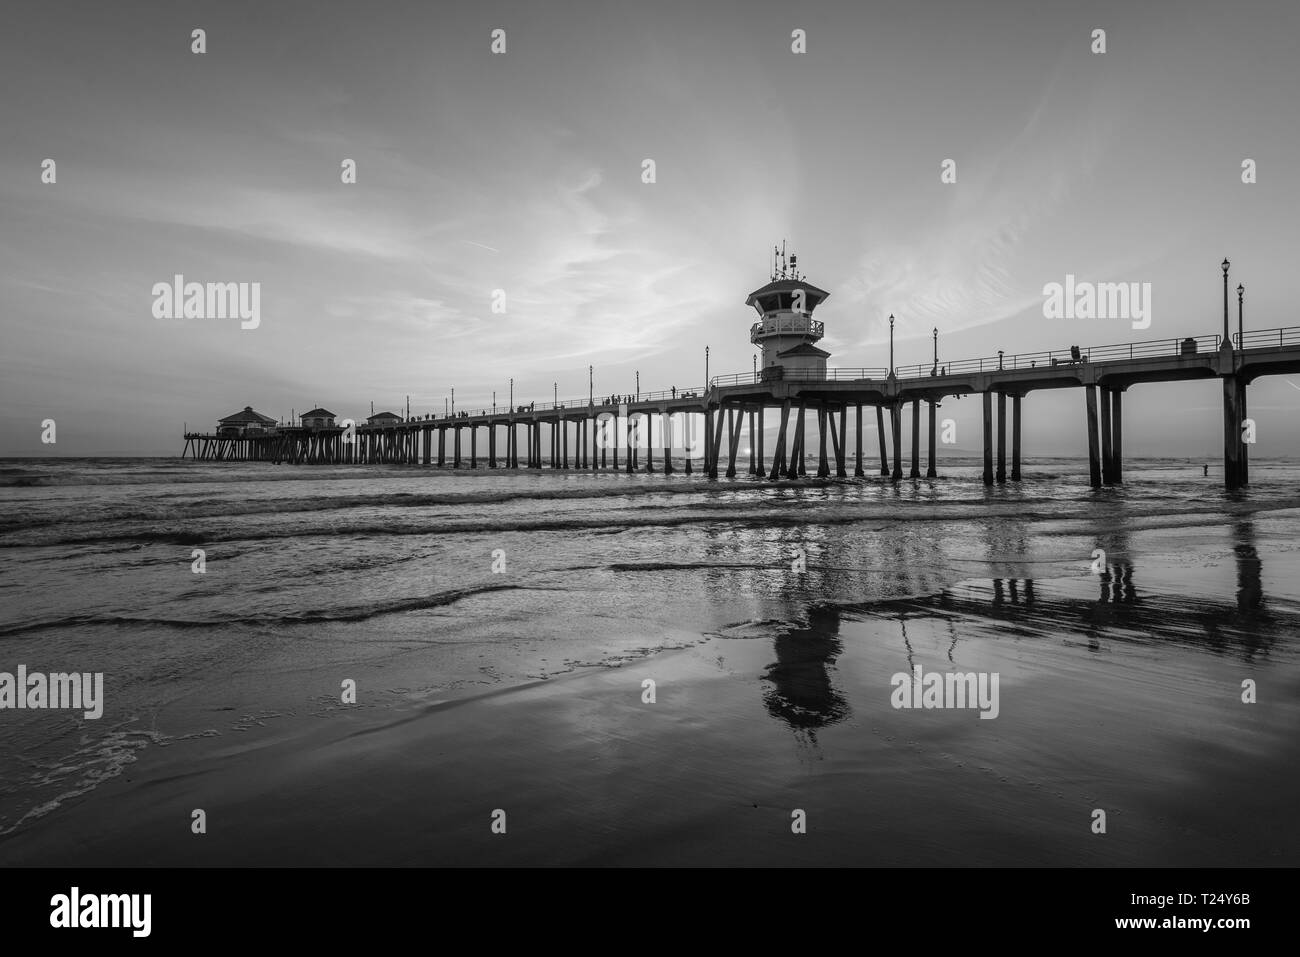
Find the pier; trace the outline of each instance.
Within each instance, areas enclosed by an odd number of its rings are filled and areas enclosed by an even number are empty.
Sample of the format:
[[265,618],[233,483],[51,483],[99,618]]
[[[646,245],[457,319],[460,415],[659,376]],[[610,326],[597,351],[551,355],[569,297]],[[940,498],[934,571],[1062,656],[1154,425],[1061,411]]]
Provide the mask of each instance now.
[[[863,432],[875,426],[881,475],[894,480],[937,476],[936,410],[943,398],[980,395],[982,404],[983,481],[988,486],[1022,479],[1021,415],[1024,399],[1038,390],[1077,389],[1083,393],[1079,418],[1092,487],[1123,484],[1123,398],[1132,385],[1218,378],[1222,383],[1225,488],[1238,489],[1249,483],[1248,443],[1243,439],[1248,385],[1261,376],[1300,373],[1300,326],[1240,332],[1242,287],[1238,286],[1238,334],[1228,334],[1227,261],[1224,265],[1224,333],[1219,334],[986,357],[926,365],[885,368],[827,368],[826,353],[815,346],[824,328],[810,313],[828,294],[799,277],[792,259],[746,301],[759,315],[749,338],[764,351],[762,367],[752,372],[711,377],[707,386],[605,399],[596,397],[414,417],[372,416],[365,425],[314,418],[311,426],[272,427],[250,409],[226,420],[249,419],[213,433],[186,432],[183,456],[212,461],[261,461],[290,464],[408,464],[443,468],[540,469],[674,473],[674,450],[685,450],[680,471],[691,475],[697,460],[709,480],[746,473],[758,480],[796,480],[808,474],[809,431],[815,444],[815,477],[864,477]],[[766,449],[768,421],[778,424],[772,450]],[[911,425],[905,466],[903,419]]]

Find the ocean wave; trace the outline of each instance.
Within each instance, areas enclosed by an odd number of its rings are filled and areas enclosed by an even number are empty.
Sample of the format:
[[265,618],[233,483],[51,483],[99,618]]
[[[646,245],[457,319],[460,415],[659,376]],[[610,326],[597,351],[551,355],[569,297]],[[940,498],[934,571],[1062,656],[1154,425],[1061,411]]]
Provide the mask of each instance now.
[[[166,527],[113,529],[103,528],[34,538],[11,534],[0,540],[0,551],[10,548],[137,544],[143,547],[159,543],[186,546],[318,538],[337,539],[423,536],[498,535],[555,531],[612,532],[657,527],[668,528],[720,522],[734,529],[861,524],[876,525],[1011,520],[1021,523],[1063,523],[1083,527],[1114,522],[1121,516],[1126,528],[1136,528],[1135,522],[1151,523],[1153,527],[1182,523],[1197,525],[1275,511],[1300,508],[1300,500],[1143,507],[1128,502],[1122,514],[1101,510],[1064,511],[1061,501],[1045,500],[1028,509],[1022,500],[994,501],[979,499],[968,502],[890,503],[781,503],[763,508],[754,502],[715,505],[707,509],[658,509],[642,507],[631,510],[544,515],[536,518],[514,515],[494,519],[481,516],[435,523],[426,520],[367,521],[349,525],[258,525],[204,529]],[[1073,534],[1068,528],[1053,534]]]
[[181,630],[204,629],[236,625],[272,626],[337,622],[358,622],[384,616],[447,606],[478,595],[507,590],[540,590],[534,587],[504,583],[445,590],[428,595],[397,597],[355,605],[308,609],[290,613],[262,613],[246,615],[218,616],[199,619],[109,615],[81,615],[0,625],[0,638],[47,630],[99,626],[122,627],[167,627]]

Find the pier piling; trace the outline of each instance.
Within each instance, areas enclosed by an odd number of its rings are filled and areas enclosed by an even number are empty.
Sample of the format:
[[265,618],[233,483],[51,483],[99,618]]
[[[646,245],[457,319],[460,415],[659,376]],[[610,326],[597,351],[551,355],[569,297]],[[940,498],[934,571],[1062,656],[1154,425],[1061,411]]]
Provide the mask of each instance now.
[[928,401],[928,458],[926,478],[937,478],[936,461],[936,401],[932,399]]
[[1101,488],[1102,480],[1098,443],[1098,416],[1097,387],[1089,383],[1085,388],[1085,394],[1088,433],[1089,465],[1090,484],[1094,488]]
[[986,391],[982,394],[983,416],[983,485],[990,486],[994,483],[993,460],[993,449],[992,396],[991,392]]

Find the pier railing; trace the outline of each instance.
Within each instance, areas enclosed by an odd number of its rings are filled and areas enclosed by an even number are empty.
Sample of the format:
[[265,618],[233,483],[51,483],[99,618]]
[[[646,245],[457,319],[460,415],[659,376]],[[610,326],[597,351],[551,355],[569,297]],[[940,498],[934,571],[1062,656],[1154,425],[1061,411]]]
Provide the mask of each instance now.
[[750,328],[750,342],[758,343],[767,336],[780,335],[809,335],[819,340],[824,334],[824,323],[806,316],[783,316],[767,317],[756,322]]
[[[648,402],[669,401],[691,398],[703,398],[704,386],[686,389],[672,389],[615,396],[611,403],[609,395],[596,396],[591,400],[583,398],[515,406],[513,414],[524,415],[543,412],[568,410],[586,412],[591,409],[606,409],[612,411],[625,402],[631,404]],[[457,410],[451,414],[412,421],[429,421],[441,425],[475,417],[509,415],[512,411],[510,405],[502,404],[494,407],[471,410]]]
[[1289,345],[1293,346],[1300,345],[1300,327],[1285,327],[1276,329],[1251,331],[1245,333],[1243,337],[1233,333],[1232,337],[1235,347],[1239,349],[1243,348],[1243,338],[1245,349],[1273,347],[1284,348]]
[[1217,352],[1222,338],[1216,334],[1200,336],[1098,346],[1072,347],[1062,350],[997,355],[972,359],[895,367],[898,378],[913,378],[1008,370],[1021,370],[1043,366],[1069,365],[1084,362],[1099,362],[1140,358],[1193,355]]
[[[772,381],[850,381],[866,379],[884,379],[887,375],[886,368],[829,368],[824,372],[808,369],[783,369],[780,376],[772,377]],[[710,387],[758,383],[766,381],[761,369],[758,373],[750,372],[716,376],[710,379]]]
[[[1045,351],[997,355],[948,362],[895,366],[895,375],[902,380],[976,373],[1157,357],[1215,354],[1223,341],[1219,335],[1198,336],[1096,346],[1081,346]],[[517,406],[514,415],[570,410],[576,413],[593,409],[613,411],[624,402],[631,404],[701,398],[709,387],[757,384],[766,381],[762,370],[711,377],[708,387],[660,390],[627,395],[603,396]],[[1300,347],[1300,326],[1247,331],[1243,336],[1232,334],[1232,343],[1237,350]],[[824,373],[814,370],[783,369],[780,379],[784,381],[838,381],[883,380],[889,376],[887,368],[828,368]],[[458,411],[451,415],[415,417],[390,427],[398,429],[419,423],[445,425],[459,420],[511,414],[510,406],[503,404],[495,407]],[[281,425],[267,431],[287,431],[298,427]]]

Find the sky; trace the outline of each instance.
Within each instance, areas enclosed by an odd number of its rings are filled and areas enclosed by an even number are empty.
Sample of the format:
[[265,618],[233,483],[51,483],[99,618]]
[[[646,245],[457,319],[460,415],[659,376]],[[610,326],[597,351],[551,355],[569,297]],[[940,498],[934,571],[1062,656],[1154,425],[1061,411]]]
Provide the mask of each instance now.
[[[1232,259],[1231,286],[1244,282],[1247,330],[1298,324],[1290,310],[1300,205],[1300,6],[1288,3],[647,2],[86,3],[9,1],[0,49],[0,455],[179,455],[184,427],[203,429],[247,405],[281,419],[319,405],[346,417],[387,410],[441,413],[454,388],[458,409],[517,403],[587,395],[626,392],[699,387],[709,375],[751,370],[747,294],[768,281],[773,243],[787,242],[809,280],[831,294],[818,310],[832,367],[887,366],[890,313],[896,315],[895,363],[929,363],[936,327],[940,360],[1218,333],[1222,325],[1222,258]],[[1209,382],[1134,386],[1124,403],[1127,454],[1214,456],[1222,438],[1220,390]],[[1070,274],[1083,281],[1151,283],[1151,327],[1136,331],[1127,319],[1045,319],[1043,287]],[[153,286],[179,273],[188,281],[260,283],[260,324],[245,330],[237,319],[155,318]],[[1086,453],[1083,395],[1033,392],[1024,402],[1025,454]],[[1300,451],[1300,376],[1259,380],[1249,393],[1261,457]],[[962,447],[977,448],[979,401],[946,402]],[[57,445],[41,444],[43,420],[57,421]],[[206,31],[206,53],[191,52],[193,29]],[[1106,30],[1106,53],[1092,53],[1094,29]],[[505,53],[491,52],[492,30],[505,30]],[[1244,159],[1255,160],[1257,182],[1242,183]],[[805,30],[806,52],[792,52],[792,30]],[[356,161],[356,183],[341,182],[345,159]],[[56,182],[42,182],[43,160],[55,160]],[[941,182],[943,161],[955,162],[956,182]],[[643,160],[655,161],[655,182],[643,182]]]

